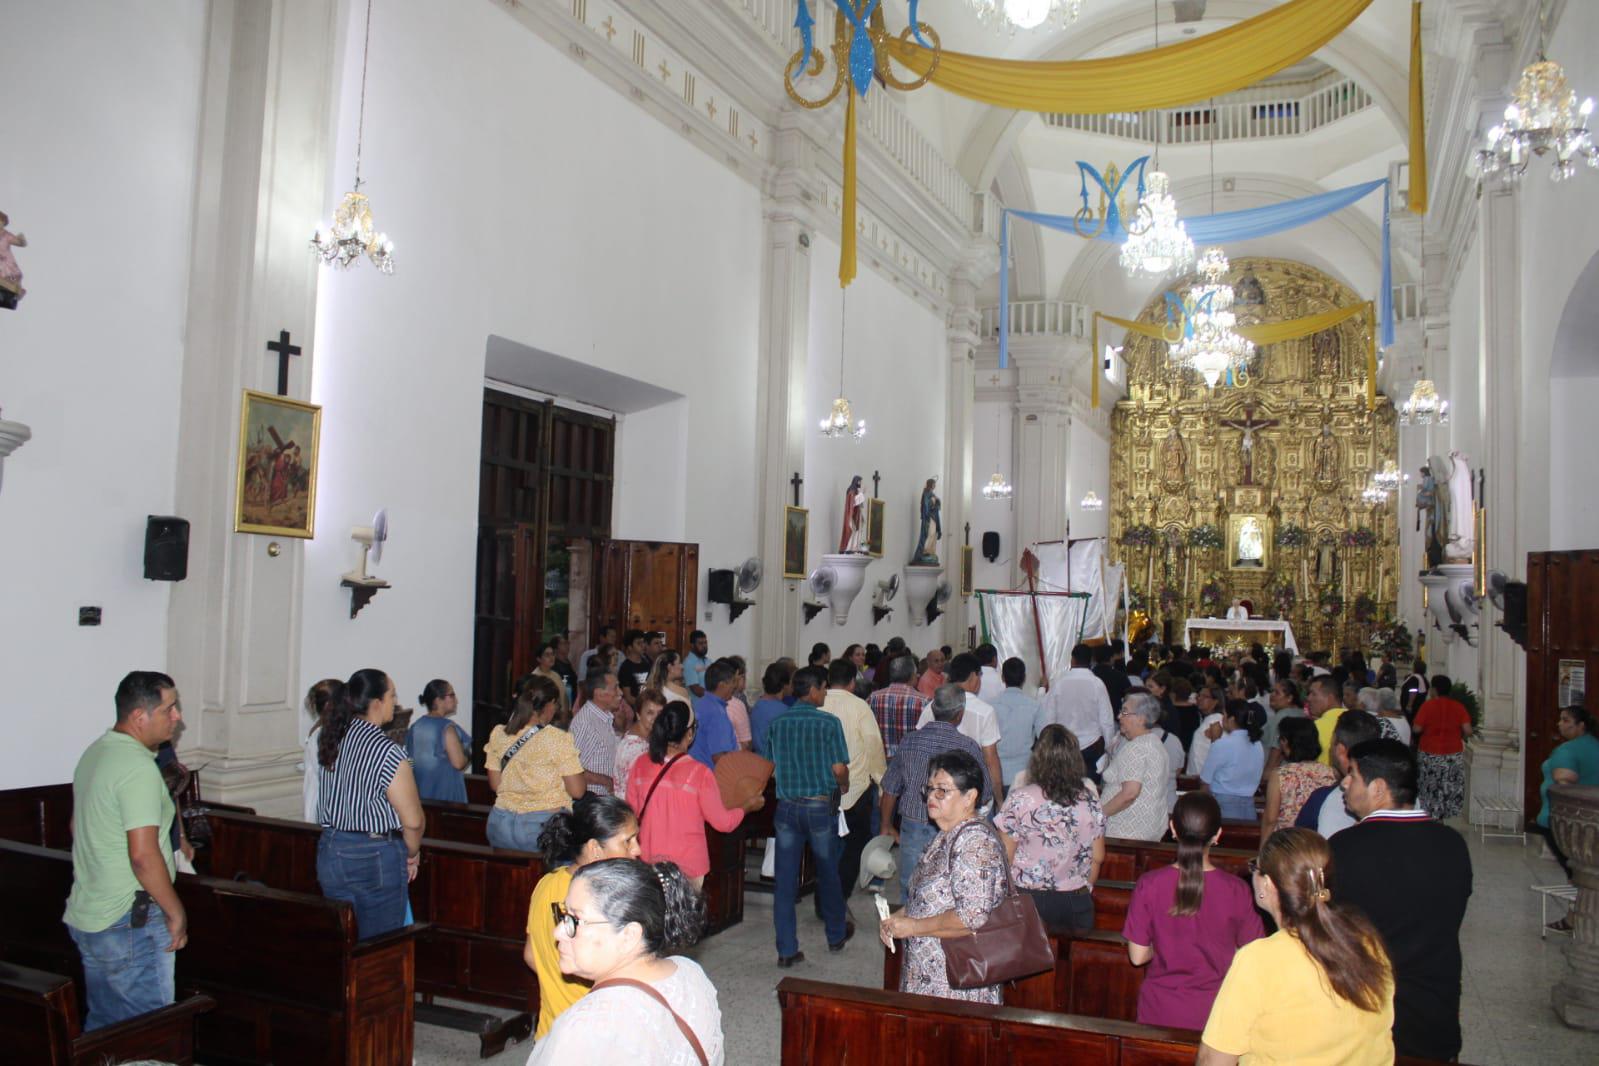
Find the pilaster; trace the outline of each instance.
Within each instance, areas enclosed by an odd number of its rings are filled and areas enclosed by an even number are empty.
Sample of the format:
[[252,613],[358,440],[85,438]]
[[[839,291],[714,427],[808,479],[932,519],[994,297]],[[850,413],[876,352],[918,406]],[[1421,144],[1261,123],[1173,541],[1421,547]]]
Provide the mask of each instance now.
[[1072,396],[1071,369],[1065,340],[1058,339],[1036,343],[1024,343],[1011,348],[1017,370],[1016,445],[1017,454],[1015,482],[1017,503],[1016,552],[1018,559],[1021,547],[1034,542],[1064,539],[1066,532]]
[[970,521],[973,489],[973,416],[975,400],[975,355],[980,333],[981,317],[976,304],[977,285],[980,279],[976,271],[963,267],[951,277],[951,305],[946,333],[948,365],[944,475],[941,482],[941,514],[946,534],[938,555],[945,566],[945,578],[958,594],[943,614],[944,641],[955,648],[964,647],[971,616],[969,603],[959,599],[962,546],[965,542],[964,526]]
[[188,765],[202,767],[206,796],[272,813],[298,811],[301,716],[298,686],[304,541],[233,533],[232,527],[241,389],[276,391],[276,366],[263,344],[286,328],[305,349],[289,371],[289,396],[309,400],[318,265],[307,244],[312,226],[330,211],[328,169],[339,30],[335,0],[212,0],[207,44],[181,402],[176,494],[177,512],[191,521],[189,577],[173,589],[168,625],[170,669],[186,698],[187,728],[182,744]]

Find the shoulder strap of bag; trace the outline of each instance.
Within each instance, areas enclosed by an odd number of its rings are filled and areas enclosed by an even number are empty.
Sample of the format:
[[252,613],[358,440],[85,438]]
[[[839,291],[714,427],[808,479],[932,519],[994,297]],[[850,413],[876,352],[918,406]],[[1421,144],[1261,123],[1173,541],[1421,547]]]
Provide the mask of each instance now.
[[[991,825],[981,818],[974,818],[958,827],[952,836],[947,857],[947,873],[953,880],[953,861],[957,844],[960,837],[967,829],[979,827],[987,828],[989,832],[997,837],[997,831]],[[1001,864],[1004,873],[1007,897],[1016,895],[1017,891],[1013,883],[1010,868],[1002,840],[996,839],[995,843],[999,848],[1003,860]]]
[[698,1038],[692,1029],[657,989],[645,982],[627,978],[613,978],[595,984],[590,991],[597,991],[609,987],[630,987],[645,993],[662,1006],[671,1016],[677,1027],[692,1048],[701,1066],[709,1066],[709,1060]]
[[505,751],[501,758],[500,768],[502,772],[525,744],[533,738],[542,728],[535,726],[521,737]]
[[656,790],[664,780],[671,767],[688,754],[684,752],[669,759],[655,780],[646,794],[645,800],[638,813],[638,819],[641,825],[650,802]]

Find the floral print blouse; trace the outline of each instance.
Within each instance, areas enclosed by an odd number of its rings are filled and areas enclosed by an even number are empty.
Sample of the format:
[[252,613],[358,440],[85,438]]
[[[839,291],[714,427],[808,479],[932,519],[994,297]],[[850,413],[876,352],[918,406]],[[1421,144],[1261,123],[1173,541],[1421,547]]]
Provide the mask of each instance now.
[[1104,836],[1106,820],[1098,799],[1085,789],[1074,805],[1067,807],[1049,800],[1040,786],[1030,784],[1012,791],[994,820],[995,826],[1016,840],[1017,848],[1010,867],[1017,888],[1038,891],[1069,891],[1087,886],[1091,872],[1094,841]]
[[[909,884],[905,913],[911,918],[926,918],[953,910],[968,929],[981,928],[1006,895],[1005,852],[997,834],[984,822],[975,819],[939,833],[925,849]],[[901,991],[999,1005],[1003,986],[997,985],[968,989],[953,989],[949,986],[942,940],[934,937],[910,937],[900,942],[904,955],[901,971]]]
[[1312,760],[1285,763],[1279,767],[1279,805],[1277,821],[1273,829],[1290,828],[1294,825],[1300,811],[1312,793],[1321,787],[1338,783],[1339,775],[1328,765]]

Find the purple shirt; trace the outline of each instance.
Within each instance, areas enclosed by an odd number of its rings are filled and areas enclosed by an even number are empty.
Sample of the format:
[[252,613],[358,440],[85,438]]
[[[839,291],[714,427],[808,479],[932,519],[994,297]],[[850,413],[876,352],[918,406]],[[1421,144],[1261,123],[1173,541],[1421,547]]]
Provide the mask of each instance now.
[[1122,935],[1131,943],[1152,947],[1154,954],[1139,996],[1137,1019],[1138,1023],[1203,1031],[1215,997],[1238,948],[1264,935],[1263,922],[1254,907],[1249,884],[1233,873],[1216,869],[1205,873],[1201,906],[1196,914],[1180,917],[1171,915],[1178,879],[1178,868],[1174,865],[1151,871],[1138,879],[1130,901]]

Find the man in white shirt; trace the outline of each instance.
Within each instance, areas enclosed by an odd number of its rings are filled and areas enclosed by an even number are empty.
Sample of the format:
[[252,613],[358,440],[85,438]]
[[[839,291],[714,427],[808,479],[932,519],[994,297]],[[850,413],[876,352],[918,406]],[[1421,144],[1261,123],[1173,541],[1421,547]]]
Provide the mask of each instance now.
[[1061,676],[1052,679],[1048,692],[1041,696],[1033,730],[1035,736],[1048,724],[1061,724],[1074,734],[1082,751],[1087,772],[1097,785],[1101,783],[1099,764],[1109,746],[1118,735],[1115,716],[1105,684],[1090,669],[1092,650],[1085,644],[1078,644],[1071,652],[1071,669]]
[[[990,776],[996,790],[1002,787],[1003,778],[998,752],[1000,736],[997,717],[992,706],[978,696],[980,665],[972,653],[962,653],[951,658],[945,671],[947,683],[956,685],[966,693],[966,708],[957,727],[958,731],[974,741],[982,751]],[[931,700],[928,700],[917,722],[917,729],[933,720]]]
[[978,696],[981,700],[992,705],[1005,690],[1005,686],[999,666],[997,650],[993,644],[985,643],[976,648],[974,653],[980,666]]
[[1242,603],[1241,599],[1233,598],[1225,616],[1227,620],[1248,620],[1250,616],[1248,610]]

